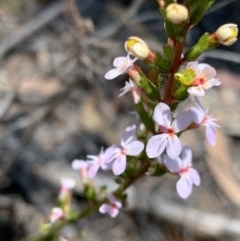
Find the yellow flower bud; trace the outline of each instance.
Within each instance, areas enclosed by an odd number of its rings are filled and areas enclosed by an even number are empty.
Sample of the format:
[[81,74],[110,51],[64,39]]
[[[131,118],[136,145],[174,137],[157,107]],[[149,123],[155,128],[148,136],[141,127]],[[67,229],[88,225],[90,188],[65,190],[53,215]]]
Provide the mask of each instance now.
[[166,9],[166,16],[169,21],[175,24],[180,24],[185,23],[188,19],[188,9],[183,5],[175,3],[171,3],[173,4],[169,4]]
[[150,50],[147,44],[140,38],[133,36],[132,37],[128,37],[130,38],[125,42],[125,48],[128,53],[132,55],[141,60],[147,59],[150,53]]
[[229,46],[233,44],[237,41],[238,32],[238,28],[236,24],[230,23],[229,24],[225,24],[218,28],[216,32],[215,31],[216,37],[217,39],[220,44],[227,46]]

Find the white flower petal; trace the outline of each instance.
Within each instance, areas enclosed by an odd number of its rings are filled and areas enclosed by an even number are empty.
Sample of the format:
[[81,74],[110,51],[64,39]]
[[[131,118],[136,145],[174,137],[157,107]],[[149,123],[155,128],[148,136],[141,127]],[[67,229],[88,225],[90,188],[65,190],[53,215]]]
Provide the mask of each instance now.
[[165,148],[167,144],[167,135],[165,134],[159,134],[161,135],[156,135],[151,137],[148,142],[146,148],[146,152],[148,157],[151,158],[155,158],[161,155]]
[[121,75],[121,71],[117,68],[116,68],[109,70],[104,76],[105,79],[110,80],[115,78],[120,75]]
[[189,87],[187,90],[188,92],[191,96],[195,96],[199,97],[204,96],[205,92],[202,86],[191,86],[193,87]]
[[125,171],[126,167],[126,156],[121,156],[123,157],[116,158],[116,159],[113,163],[112,168],[112,172],[113,170],[114,175],[120,175]]
[[164,163],[168,170],[172,173],[179,173],[181,170],[181,160],[180,158],[174,159],[170,158],[168,155],[164,155],[163,159]]
[[192,191],[192,184],[188,177],[182,176],[178,181],[176,185],[177,192],[181,198],[185,199],[189,197]]
[[191,111],[185,111],[180,113],[179,113],[176,117],[172,124],[172,126],[174,130],[175,134],[176,133],[183,131],[183,130],[187,129],[192,122],[193,121],[193,117]]
[[200,175],[199,174],[195,169],[191,168],[190,171],[189,175],[190,175],[191,178],[193,183],[197,186],[199,186],[201,182]]
[[163,126],[167,128],[169,127],[172,121],[172,114],[170,109],[169,106],[164,103],[160,102],[161,103],[157,104],[154,110],[153,118],[156,123],[161,126]]
[[125,147],[126,154],[130,156],[136,156],[140,154],[143,150],[144,148],[144,144],[142,142],[135,140],[137,141],[133,141],[126,146]]
[[168,139],[168,140],[166,148],[167,153],[170,158],[174,159],[178,157],[181,152],[182,148],[181,142],[180,142],[179,138],[175,135],[174,135],[169,138]]

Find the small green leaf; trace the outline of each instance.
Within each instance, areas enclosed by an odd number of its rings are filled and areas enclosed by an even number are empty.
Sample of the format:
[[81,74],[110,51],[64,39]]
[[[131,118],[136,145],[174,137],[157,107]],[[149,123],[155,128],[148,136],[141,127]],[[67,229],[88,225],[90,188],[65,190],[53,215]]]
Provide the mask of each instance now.
[[189,61],[191,61],[197,59],[202,53],[207,51],[217,46],[218,44],[210,39],[209,36],[210,36],[209,33],[204,33],[200,38],[197,44],[192,47],[189,49],[187,51],[184,56],[185,59]]
[[185,100],[188,96],[189,95],[187,91],[188,87],[187,86],[183,86],[183,85],[177,88],[176,89],[174,92],[174,98],[179,101],[181,101]]
[[142,103],[143,102],[139,102],[139,103],[135,105],[136,110],[139,115],[141,122],[145,125],[148,130],[154,132],[155,130],[155,125],[153,120],[149,115],[147,111],[145,109]]
[[174,50],[171,46],[167,45],[164,45],[161,53],[157,53],[156,67],[158,68],[160,72],[165,73],[169,73],[171,68],[173,58]]
[[188,1],[191,2],[189,6],[190,21],[191,25],[195,25],[199,23],[204,16],[208,9],[211,7],[215,0],[200,0],[202,1],[198,1],[192,2],[194,1]]

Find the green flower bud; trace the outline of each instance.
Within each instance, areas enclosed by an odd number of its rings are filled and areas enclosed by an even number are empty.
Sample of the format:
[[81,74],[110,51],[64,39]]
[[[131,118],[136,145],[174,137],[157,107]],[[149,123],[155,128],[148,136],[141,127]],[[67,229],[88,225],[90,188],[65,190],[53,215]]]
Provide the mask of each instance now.
[[176,73],[174,74],[174,78],[179,81],[182,85],[186,86],[190,86],[192,83],[196,75],[193,69],[186,69],[181,73]]

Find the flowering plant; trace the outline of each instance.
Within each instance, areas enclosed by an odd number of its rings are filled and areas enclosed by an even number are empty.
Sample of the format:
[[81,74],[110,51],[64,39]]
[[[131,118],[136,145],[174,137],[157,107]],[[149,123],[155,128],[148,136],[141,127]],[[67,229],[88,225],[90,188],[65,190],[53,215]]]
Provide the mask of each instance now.
[[[182,146],[180,138],[185,131],[192,131],[203,126],[206,128],[206,138],[210,145],[214,145],[216,141],[215,132],[219,126],[214,118],[208,114],[208,110],[204,110],[201,103],[201,99],[210,88],[221,85],[216,76],[216,70],[211,66],[205,63],[199,63],[197,59],[201,54],[221,44],[228,46],[237,41],[238,29],[236,24],[225,24],[213,33],[204,33],[196,44],[189,48],[185,48],[186,37],[190,29],[195,27],[215,0],[207,0],[199,1],[185,0],[183,5],[172,0],[158,0],[159,8],[164,20],[164,25],[168,39],[160,51],[153,51],[143,39],[133,36],[125,41],[126,56],[116,57],[113,61],[113,68],[106,72],[105,77],[106,81],[110,81],[120,75],[126,75],[129,80],[121,90],[120,96],[131,93],[137,114],[139,118],[139,125],[131,124],[124,130],[119,144],[115,144],[105,149],[101,149],[99,155],[88,155],[86,160],[74,160],[72,166],[74,170],[80,171],[85,187],[84,191],[90,203],[85,209],[78,213],[71,208],[71,192],[74,187],[74,183],[68,180],[63,182],[60,197],[60,205],[53,208],[50,218],[50,225],[37,240],[54,240],[58,235],[59,230],[69,223],[75,222],[96,210],[103,214],[109,214],[112,218],[116,217],[124,205],[126,197],[126,189],[144,175],[153,176],[161,176],[167,173],[179,176],[176,186],[176,190],[180,198],[186,199],[191,195],[194,185],[199,186],[202,181],[198,172],[193,166],[192,152],[189,146]],[[100,169],[104,171],[111,170],[120,187],[112,193],[108,193],[107,189],[98,189],[92,184],[92,180]],[[193,106],[180,112],[178,106],[187,99],[191,99]],[[140,68],[138,64],[139,60],[148,67],[146,72]]]

